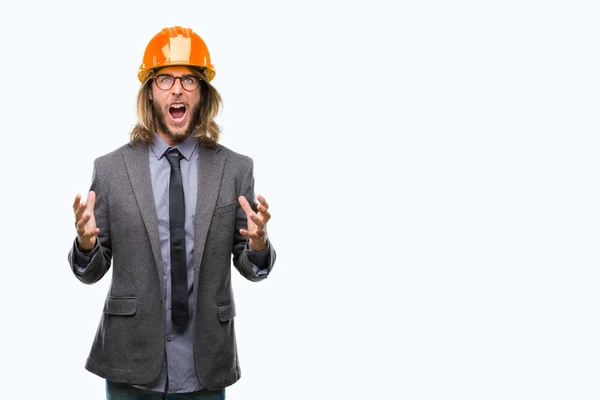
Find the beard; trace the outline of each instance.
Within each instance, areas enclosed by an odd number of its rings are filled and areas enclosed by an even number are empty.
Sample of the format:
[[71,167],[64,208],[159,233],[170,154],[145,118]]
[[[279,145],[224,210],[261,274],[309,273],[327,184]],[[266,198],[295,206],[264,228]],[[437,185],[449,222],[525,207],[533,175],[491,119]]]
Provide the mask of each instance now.
[[166,112],[161,109],[160,110],[154,102],[153,107],[155,114],[158,117],[155,119],[158,130],[162,131],[164,134],[176,143],[179,143],[185,140],[194,130],[200,117],[200,103],[197,104],[191,111],[190,117],[186,125],[182,131],[175,132],[168,128],[167,118],[169,118],[168,111]]

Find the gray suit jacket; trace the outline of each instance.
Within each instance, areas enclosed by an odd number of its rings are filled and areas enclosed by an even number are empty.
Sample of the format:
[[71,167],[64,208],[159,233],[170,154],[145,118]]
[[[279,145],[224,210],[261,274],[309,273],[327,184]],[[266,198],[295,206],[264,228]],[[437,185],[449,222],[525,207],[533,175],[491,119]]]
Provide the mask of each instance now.
[[[147,384],[156,379],[163,365],[165,354],[164,287],[157,218],[151,183],[147,144],[126,145],[95,160],[91,189],[97,193],[95,209],[96,224],[100,229],[99,239],[100,249],[93,257],[84,272],[80,272],[74,265],[74,247],[69,254],[69,262],[76,277],[84,283],[91,284],[101,279],[112,265],[112,279],[99,326],[86,365],[88,370],[109,380],[134,384]],[[235,306],[231,283],[231,259],[236,269],[246,278],[257,282],[267,276],[255,277],[246,252],[246,240],[238,231],[248,223],[245,215],[236,198],[243,194],[255,208],[253,165],[251,158],[236,153],[221,145],[208,149],[199,144],[198,177],[198,191],[195,228],[194,267],[194,311],[192,316],[195,366],[200,383],[211,391],[231,385],[240,378],[234,327]],[[271,244],[267,272],[271,271],[277,256]]]

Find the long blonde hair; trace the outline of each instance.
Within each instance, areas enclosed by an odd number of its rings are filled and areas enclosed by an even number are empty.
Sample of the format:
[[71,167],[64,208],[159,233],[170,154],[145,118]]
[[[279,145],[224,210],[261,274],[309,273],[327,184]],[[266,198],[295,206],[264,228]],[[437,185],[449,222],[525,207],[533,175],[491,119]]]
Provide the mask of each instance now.
[[[198,121],[194,122],[195,128],[194,135],[205,147],[212,148],[218,143],[220,135],[220,128],[215,120],[222,105],[222,98],[218,92],[206,79],[201,70],[194,68],[198,73],[201,80],[200,87],[200,112],[198,117]],[[137,100],[137,112],[138,122],[130,134],[130,143],[133,145],[140,143],[152,143],[155,124],[155,115],[153,106],[149,96],[151,89],[151,84],[157,71],[154,71],[139,89]]]

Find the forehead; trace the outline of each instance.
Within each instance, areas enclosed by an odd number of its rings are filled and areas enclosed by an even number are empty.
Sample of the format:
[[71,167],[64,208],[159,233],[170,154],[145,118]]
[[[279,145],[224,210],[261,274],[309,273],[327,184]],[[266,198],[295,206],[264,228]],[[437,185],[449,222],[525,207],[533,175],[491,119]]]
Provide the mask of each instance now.
[[171,66],[163,68],[162,68],[156,73],[160,74],[162,73],[176,75],[195,74],[195,72],[190,68],[186,66]]

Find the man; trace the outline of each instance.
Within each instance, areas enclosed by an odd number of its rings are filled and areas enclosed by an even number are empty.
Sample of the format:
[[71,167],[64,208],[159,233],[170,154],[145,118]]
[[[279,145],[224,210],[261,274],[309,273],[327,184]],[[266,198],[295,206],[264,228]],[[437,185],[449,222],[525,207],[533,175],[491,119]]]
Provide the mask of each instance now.
[[225,399],[225,388],[240,379],[234,329],[235,307],[231,284],[231,262],[244,277],[252,281],[265,280],[273,267],[276,255],[266,235],[266,225],[271,216],[265,198],[258,196],[255,202],[252,160],[218,144],[219,128],[214,120],[220,108],[221,96],[210,83],[215,74],[205,42],[190,29],[178,27],[162,29],[148,44],[138,74],[141,85],[137,100],[138,123],[131,133],[130,143],[95,160],[91,188],[85,201],[78,193],[73,205],[77,235],[69,255],[70,266],[79,281],[89,284],[99,281],[112,265],[112,279],[99,326],[86,365],[88,370],[106,379],[107,399]]

